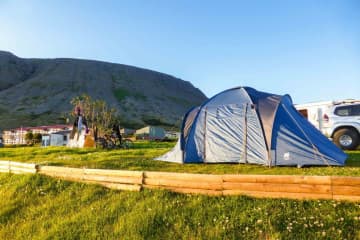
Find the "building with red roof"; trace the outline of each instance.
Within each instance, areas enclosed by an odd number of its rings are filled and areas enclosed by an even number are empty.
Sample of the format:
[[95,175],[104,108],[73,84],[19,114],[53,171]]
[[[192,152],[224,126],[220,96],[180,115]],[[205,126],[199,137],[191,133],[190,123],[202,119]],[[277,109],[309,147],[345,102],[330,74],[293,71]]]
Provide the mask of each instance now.
[[67,130],[71,130],[73,126],[69,125],[62,125],[57,125],[38,126],[32,127],[21,127],[13,129],[5,130],[4,129],[2,136],[4,145],[8,145],[21,144],[26,144],[25,137],[27,133],[31,132],[34,134],[40,133],[38,134],[45,135],[50,134],[56,132]]

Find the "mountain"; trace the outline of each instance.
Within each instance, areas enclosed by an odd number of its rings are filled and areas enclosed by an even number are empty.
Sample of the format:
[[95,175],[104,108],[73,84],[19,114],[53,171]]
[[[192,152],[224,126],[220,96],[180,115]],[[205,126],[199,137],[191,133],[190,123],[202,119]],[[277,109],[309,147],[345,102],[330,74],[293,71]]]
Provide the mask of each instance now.
[[117,109],[121,117],[123,124],[131,126],[140,126],[150,123],[179,126],[182,117],[190,107],[199,105],[208,98],[189,82],[158,72],[126,65],[90,60],[64,58],[48,59],[28,59],[20,58],[9,52],[0,51],[0,129],[7,129],[13,127],[60,123],[64,123],[64,113],[72,111],[71,99],[84,93],[89,95],[94,99],[103,99],[111,106]]

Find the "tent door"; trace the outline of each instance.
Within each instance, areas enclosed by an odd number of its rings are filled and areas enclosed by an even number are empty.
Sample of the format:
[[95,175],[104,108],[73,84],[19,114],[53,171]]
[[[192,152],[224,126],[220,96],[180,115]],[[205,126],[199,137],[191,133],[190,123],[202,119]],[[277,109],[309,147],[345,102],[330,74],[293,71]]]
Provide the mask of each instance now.
[[206,158],[205,162],[244,162],[243,156],[244,154],[244,143],[246,131],[244,125],[246,104],[233,104],[229,105],[223,105],[216,108],[208,108],[206,116],[205,131],[204,142],[205,140],[204,149]]
[[262,129],[256,111],[251,104],[243,103],[245,104],[239,104],[223,105],[216,108],[208,108],[205,119],[204,148],[205,162],[222,162],[245,163],[261,164],[266,165],[268,162],[268,154]]

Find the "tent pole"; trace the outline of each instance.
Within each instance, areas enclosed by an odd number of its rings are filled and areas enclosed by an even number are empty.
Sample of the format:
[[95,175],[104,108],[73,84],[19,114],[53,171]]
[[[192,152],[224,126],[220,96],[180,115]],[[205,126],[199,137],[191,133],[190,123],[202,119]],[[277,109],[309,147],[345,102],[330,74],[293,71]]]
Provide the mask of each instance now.
[[184,154],[185,154],[184,150],[181,150],[182,154],[181,153],[182,157],[182,163],[184,163]]
[[245,107],[245,111],[244,115],[245,113],[244,120],[244,160],[246,165],[247,161],[247,109],[248,105],[246,102]]
[[271,150],[270,149],[266,149],[268,150],[268,160],[269,164],[268,167],[271,168]]
[[203,134],[204,138],[204,144],[203,142],[204,146],[204,162],[206,162],[206,137],[207,121],[207,107],[205,107],[205,111],[204,122],[204,136]]

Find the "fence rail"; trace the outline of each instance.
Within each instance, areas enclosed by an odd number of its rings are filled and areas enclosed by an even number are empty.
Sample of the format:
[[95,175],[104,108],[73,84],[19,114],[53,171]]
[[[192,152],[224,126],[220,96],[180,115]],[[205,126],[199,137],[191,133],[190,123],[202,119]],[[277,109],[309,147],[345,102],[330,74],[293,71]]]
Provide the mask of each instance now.
[[98,184],[109,188],[122,190],[139,191],[143,188],[156,189],[166,189],[175,192],[214,195],[246,195],[255,197],[268,198],[312,199],[330,199],[341,200],[360,201],[360,177],[330,176],[308,176],[286,175],[238,175],[230,174],[220,175],[161,172],[116,170],[76,168],[49,166],[42,166],[34,164],[12,162],[10,161],[0,161],[0,172],[14,173],[18,174],[27,173],[37,173],[72,181]]
[[45,166],[38,166],[38,173],[41,174],[61,178],[67,180],[100,184],[101,185],[106,187],[115,189],[124,190],[140,191],[143,180],[143,172],[139,171],[112,170],[98,169],[72,168],[63,167]]
[[37,173],[37,166],[36,164],[28,163],[23,163],[8,161],[0,161],[0,172],[9,173],[19,174],[32,173]]

